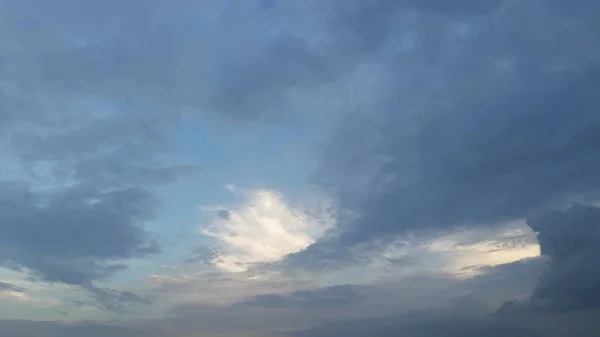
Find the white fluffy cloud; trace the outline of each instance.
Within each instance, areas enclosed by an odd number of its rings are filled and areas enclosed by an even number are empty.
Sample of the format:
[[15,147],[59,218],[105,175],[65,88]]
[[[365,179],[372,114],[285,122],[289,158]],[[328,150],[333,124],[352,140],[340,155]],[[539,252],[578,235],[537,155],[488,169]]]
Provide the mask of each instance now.
[[286,256],[304,249],[324,235],[326,231],[333,227],[333,222],[326,212],[318,208],[306,207],[295,205],[288,201],[277,191],[262,189],[241,191],[229,185],[226,187],[244,199],[243,205],[235,208],[204,208],[214,214],[209,226],[204,226],[200,229],[201,233],[215,240],[217,249],[212,261],[220,270],[232,272],[242,272],[254,265],[280,261]]

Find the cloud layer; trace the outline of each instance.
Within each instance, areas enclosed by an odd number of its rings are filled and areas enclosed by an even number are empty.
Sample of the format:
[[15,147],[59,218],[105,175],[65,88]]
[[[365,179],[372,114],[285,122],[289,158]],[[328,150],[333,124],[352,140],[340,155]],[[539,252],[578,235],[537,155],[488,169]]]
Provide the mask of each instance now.
[[[191,167],[165,164],[163,155],[167,145],[165,135],[178,120],[178,112],[166,112],[155,100],[152,104],[144,98],[152,90],[147,86],[141,87],[144,63],[117,56],[120,44],[130,57],[137,46],[119,43],[110,26],[114,24],[125,24],[124,17],[114,16],[112,12],[126,14],[127,5],[115,3],[84,8],[80,2],[69,1],[50,7],[44,1],[6,2],[0,5],[3,19],[0,34],[8,42],[2,46],[0,127],[1,151],[5,165],[0,174],[0,259],[1,266],[25,273],[26,277],[34,280],[82,286],[98,299],[103,307],[114,308],[105,301],[113,295],[93,285],[126,268],[124,260],[153,255],[160,251],[160,246],[143,228],[144,223],[154,218],[154,210],[157,202],[152,188],[193,172]],[[127,300],[126,293],[115,297]],[[154,60],[145,66],[154,67]]]
[[597,259],[600,239],[600,209],[590,206],[583,206],[577,205],[563,211],[553,211],[529,220],[531,227],[538,232],[538,237],[542,254],[548,256],[551,260],[551,266],[540,281],[532,296],[533,304],[544,310],[562,311],[599,309],[600,303],[600,277]]
[[[88,297],[69,298],[78,309],[92,306],[121,313],[128,307],[144,306],[139,315],[166,316],[155,320],[73,324],[0,321],[0,334],[12,335],[189,336],[197,333],[319,336],[436,335],[596,336],[600,301],[599,246],[600,96],[600,3],[590,0],[496,0],[418,1],[414,0],[274,1],[181,0],[174,4],[159,1],[113,0],[97,2],[0,1],[0,206],[0,266],[27,281],[27,289],[13,279],[0,280],[0,298],[34,299],[32,291],[54,296],[56,289],[32,289],[44,283],[79,288]],[[192,256],[182,257],[178,247],[164,256],[169,272],[148,276],[149,282],[138,286],[155,297],[114,288],[108,284],[134,260],[155,257],[166,248],[145,226],[156,220],[162,196],[158,188],[194,174],[196,168],[178,162],[175,145],[190,114],[215,117],[227,123],[278,122],[293,124],[300,134],[327,129],[314,153],[317,167],[311,181],[334,202],[326,212],[297,207],[272,190],[238,191],[246,197],[240,206],[211,208]],[[507,224],[525,221],[536,234],[542,258],[528,233],[501,234]],[[194,149],[192,156],[203,157],[207,151]]]
[[[599,119],[595,112],[598,105],[598,49],[592,32],[594,23],[586,20],[574,21],[576,16],[546,2],[509,2],[457,20],[451,13],[436,14],[426,11],[404,18],[389,8],[390,2],[373,3],[369,11],[357,11],[355,15],[370,15],[362,19],[380,22],[390,14],[407,25],[406,31],[397,30],[390,26],[376,31],[367,31],[358,16],[346,24],[369,36],[376,34],[386,41],[377,49],[369,49],[390,75],[379,80],[382,90],[363,105],[355,105],[352,118],[344,117],[323,153],[318,180],[335,195],[340,209],[349,209],[360,215],[356,220],[346,222],[346,232],[333,244],[342,247],[409,233],[429,234],[467,226],[486,226],[524,218],[533,213],[578,202],[593,202],[597,196],[599,185],[594,178],[600,161],[597,155]],[[410,48],[398,50],[398,41],[407,30],[414,36]]]

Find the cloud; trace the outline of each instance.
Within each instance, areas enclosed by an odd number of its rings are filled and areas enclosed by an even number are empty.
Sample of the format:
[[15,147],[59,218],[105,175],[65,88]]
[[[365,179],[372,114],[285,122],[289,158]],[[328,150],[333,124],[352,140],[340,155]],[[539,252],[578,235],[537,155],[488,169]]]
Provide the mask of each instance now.
[[289,203],[280,193],[270,190],[258,189],[260,190],[238,191],[245,200],[243,204],[238,208],[206,210],[214,213],[209,225],[201,227],[201,233],[213,239],[216,245],[215,251],[203,251],[202,257],[208,253],[212,263],[224,271],[236,272],[245,271],[254,266],[281,261],[288,255],[302,250],[311,244],[333,227],[332,221],[327,214],[317,209],[311,209]]
[[0,281],[0,292],[8,291],[11,292],[25,293],[27,290],[27,289],[14,285],[13,284]]
[[[328,336],[341,334],[369,336],[395,332],[397,336],[400,332],[420,336],[435,336],[441,333],[477,333],[531,333],[525,336],[555,336],[544,332],[556,333],[557,337],[570,331],[574,332],[573,336],[593,336],[593,313],[582,317],[558,316],[550,318],[538,313],[528,311],[514,317],[498,317],[490,314],[500,305],[499,299],[513,298],[520,299],[527,297],[528,289],[534,286],[541,264],[536,260],[488,268],[482,275],[466,280],[460,280],[449,274],[422,274],[382,283],[360,286],[350,285],[274,293],[272,288],[264,287],[265,294],[244,300],[234,305],[217,305],[199,302],[191,302],[178,305],[171,312],[171,317],[151,320],[139,320],[124,322],[81,322],[74,324],[65,324],[54,322],[0,321],[0,332],[14,336],[31,336],[42,329],[47,336],[107,335],[122,336],[168,336],[189,337],[204,334],[223,336],[234,334],[253,336],[323,335]],[[214,293],[209,281],[201,284],[201,294]],[[223,289],[233,291],[238,289],[225,282]],[[560,321],[564,326],[559,325],[547,327]],[[588,335],[579,333],[588,329]],[[191,294],[185,294],[189,300]]]
[[563,211],[554,211],[532,218],[528,222],[533,229],[537,232],[542,254],[550,258],[551,262],[549,268],[543,276],[532,295],[532,305],[538,309],[547,310],[587,310],[600,308],[600,267],[597,257],[600,252],[600,209],[596,207],[577,205]]
[[[292,95],[287,88],[302,84],[316,85],[330,80],[329,63],[302,31],[285,24],[277,31],[265,23],[263,9],[255,2],[231,4],[185,0],[172,7],[150,1],[146,3],[111,1],[84,6],[78,1],[67,0],[56,6],[36,0],[30,2],[0,5],[2,24],[0,32],[7,42],[2,47],[2,67],[0,71],[0,150],[7,163],[0,172],[0,222],[7,225],[0,226],[0,264],[29,274],[35,280],[83,286],[104,307],[119,307],[112,301],[124,296],[100,292],[96,284],[127,268],[127,259],[148,257],[160,253],[160,246],[144,228],[144,224],[153,219],[157,203],[154,187],[193,173],[194,167],[169,163],[170,135],[182,120],[184,112],[212,112],[244,120],[276,115],[288,106]],[[270,261],[292,249],[301,249],[313,237],[291,231],[278,238],[270,232],[271,246],[264,248],[240,247],[226,250],[230,265]]]
[[[73,91],[111,99],[118,95],[130,102],[135,102],[176,113],[183,109],[210,111],[245,120],[278,117],[292,99],[288,87],[318,85],[328,80],[332,66],[305,37],[304,33],[277,16],[267,22],[260,1],[236,2],[184,0],[174,6],[152,2],[138,3],[134,1],[123,2],[112,0],[88,6],[72,0],[64,1],[58,6],[50,6],[42,1],[36,0],[23,4],[4,5],[6,28],[2,33],[13,43],[6,46],[4,55],[14,72],[7,74],[4,91],[14,93],[6,105],[32,104],[18,98],[27,96],[27,82],[51,82],[54,88],[43,88],[48,94],[67,91]],[[26,20],[35,20],[36,24],[23,25]],[[141,29],[150,24],[153,29]]]
[[[121,299],[128,303],[133,298],[127,293],[99,292],[95,285],[127,267],[126,259],[143,258],[159,253],[160,246],[143,227],[146,222],[153,219],[156,204],[154,188],[193,173],[193,167],[168,163],[169,134],[180,121],[181,112],[167,109],[160,97],[165,88],[157,88],[161,65],[171,64],[170,55],[146,52],[153,44],[147,31],[138,29],[134,21],[143,21],[163,12],[159,5],[148,7],[148,15],[134,15],[139,8],[120,2],[108,2],[87,7],[76,1],[66,1],[57,6],[48,6],[43,0],[25,3],[0,4],[3,23],[0,33],[8,42],[1,47],[3,57],[0,72],[0,151],[6,164],[0,174],[0,265],[27,273],[32,280],[76,285],[88,290],[107,308],[116,306],[113,300]],[[140,59],[140,53],[154,56]]]
[[[201,247],[187,262],[208,261],[207,271],[151,277],[161,299],[193,302],[172,309],[177,319],[134,324],[66,325],[56,323],[0,322],[0,335],[106,335],[192,336],[205,323],[213,333],[231,324],[238,330],[289,327],[296,316],[289,312],[320,308],[334,316],[342,306],[359,308],[353,315],[369,313],[359,286],[316,287],[306,275],[327,277],[312,270],[292,282],[268,267],[278,262],[344,268],[344,262],[365,263],[402,237],[416,250],[410,256],[382,256],[399,269],[437,253],[450,256],[452,272],[467,266],[467,281],[452,275],[422,277],[419,286],[441,283],[448,294],[475,293],[478,301],[499,303],[510,297],[526,298],[534,287],[530,302],[545,308],[597,309],[594,265],[594,208],[567,208],[574,204],[590,205],[598,200],[599,89],[598,6],[594,1],[474,1],[353,0],[343,1],[180,1],[176,6],[154,1],[107,1],[92,3],[70,0],[55,4],[36,0],[0,3],[0,138],[0,265],[27,275],[32,282],[62,283],[86,289],[95,306],[120,312],[125,306],[151,303],[149,297],[99,286],[127,266],[127,260],[157,255],[162,247],[143,226],[154,218],[157,205],[156,187],[192,173],[195,168],[172,163],[169,138],[188,112],[210,112],[243,120],[271,120],[297,113],[334,116],[334,127],[318,150],[319,169],[313,179],[334,198],[336,232],[327,232],[335,222],[323,214],[293,205],[273,190],[247,191],[243,205],[213,209],[209,228],[201,228],[216,249]],[[481,334],[573,335],[558,327],[542,327],[540,322],[554,314],[535,312],[518,322],[471,314],[455,315],[446,311],[437,315],[402,315],[393,323],[365,322],[369,335],[404,332],[423,336],[440,335],[442,329],[462,335]],[[464,243],[454,237],[456,230],[496,230],[508,222],[527,218],[539,237],[540,251],[552,261],[536,288],[534,276],[544,259],[492,267],[479,265],[505,263],[532,255],[535,247],[526,235],[503,236]],[[400,281],[367,294],[389,303],[385,310],[404,306]],[[0,283],[0,294],[25,297],[11,282]],[[313,330],[313,335],[340,333],[338,328]],[[347,325],[345,334],[362,334],[361,327]],[[545,217],[531,216],[554,209],[568,209]],[[247,302],[232,309],[226,305],[238,300]],[[263,319],[280,308],[278,319]],[[420,302],[440,301],[437,293]],[[509,284],[502,292],[489,284]]]
[[526,300],[534,288],[545,265],[545,260],[538,258],[498,265],[481,267],[470,278],[463,278],[458,275],[440,270],[418,271],[408,275],[390,275],[386,278],[380,278],[365,284],[343,284],[321,287],[313,285],[300,290],[286,291],[273,291],[248,297],[239,301],[233,307],[246,309],[259,308],[275,311],[290,311],[299,316],[310,315],[321,318],[325,321],[330,320],[363,319],[369,317],[385,317],[417,311],[425,312],[453,308],[459,304],[466,313],[492,313],[508,299],[519,300]]
[[416,14],[421,15],[438,15],[440,20],[449,19],[462,19],[474,16],[487,14],[502,5],[502,0],[475,1],[471,0],[447,2],[434,0],[425,2],[416,0],[377,0],[373,1],[363,0],[353,0],[342,3],[334,3],[333,26],[345,39],[345,47],[360,54],[377,52],[392,41],[397,28],[406,28],[404,20]]
[[491,230],[465,230],[439,237],[427,242],[418,243],[425,246],[430,255],[437,256],[443,261],[443,265],[437,267],[463,277],[469,277],[480,268],[497,266],[540,256],[540,249],[533,232],[522,222],[517,222],[504,227],[500,226]]
[[0,284],[0,299],[8,303],[9,306],[13,306],[17,304],[17,303],[24,304],[31,308],[41,308],[54,307],[61,304],[61,300],[56,298],[43,297],[30,294],[29,290],[24,288],[8,284]]
[[126,306],[139,305],[148,305],[153,302],[151,297],[147,296],[141,296],[128,291],[118,291],[111,289],[105,289],[92,286],[88,286],[87,290],[91,292],[93,299],[91,302],[81,301],[75,301],[75,304],[79,307],[88,305],[119,313],[126,313]]
[[151,291],[161,299],[176,304],[182,302],[192,305],[227,306],[254,296],[276,292],[286,292],[309,288],[313,282],[314,275],[300,271],[290,272],[278,267],[278,263],[284,260],[287,255],[304,249],[334,227],[334,223],[324,205],[314,199],[305,204],[294,203],[277,191],[264,189],[245,190],[227,184],[226,188],[236,196],[238,205],[200,206],[205,220],[198,228],[203,244],[190,250],[188,256],[181,265],[162,273],[155,273],[149,276]]
[[58,299],[53,298],[49,298],[37,297],[28,295],[21,293],[15,292],[9,293],[5,293],[0,296],[7,300],[12,301],[11,304],[15,306],[15,302],[25,304],[30,308],[39,308],[43,309],[56,307],[62,303],[62,301]]
[[314,51],[312,47],[299,37],[289,34],[277,34],[266,41],[255,41],[258,45],[250,46],[242,58],[230,60],[232,64],[223,66],[224,72],[220,74],[217,88],[215,92],[209,99],[212,109],[234,116],[253,119],[260,118],[270,119],[274,117],[279,118],[281,111],[289,108],[290,98],[289,88],[300,84],[304,86],[319,85],[331,78],[331,64],[327,64],[325,59]]
[[[525,218],[535,212],[580,202],[589,203],[597,199],[600,186],[595,174],[600,164],[596,149],[600,145],[597,91],[600,85],[597,43],[592,33],[594,25],[589,17],[597,14],[597,6],[588,1],[589,16],[576,21],[580,14],[566,13],[549,2],[520,2],[516,1],[459,20],[422,11],[414,17],[404,17],[398,12],[385,12],[407,26],[405,30],[384,29],[387,40],[373,56],[390,75],[376,80],[379,92],[369,100],[351,107],[351,112],[340,119],[337,129],[323,148],[316,180],[331,193],[339,210],[348,209],[357,215],[354,219],[337,222],[343,232],[337,239],[317,242],[294,258],[312,260],[319,258],[339,260],[347,259],[347,248],[366,243],[394,240],[398,235],[435,236],[467,227],[492,226]],[[410,48],[400,50],[393,38],[408,30],[415,34],[416,40]],[[348,25],[360,31],[369,29],[356,18]],[[364,20],[371,20],[370,13],[358,11]]]
[[[225,306],[241,302],[248,306],[269,308],[278,307],[293,310],[307,310],[310,306],[312,311],[332,314],[346,311],[352,299],[360,299],[363,295],[363,288],[373,284],[386,283],[385,290],[377,294],[375,302],[388,302],[400,294],[406,294],[397,298],[398,302],[418,306],[418,301],[403,296],[411,297],[397,288],[412,289],[418,284],[418,292],[431,292],[441,286],[435,280],[449,284],[455,279],[468,279],[477,276],[478,282],[497,282],[516,285],[503,293],[499,287],[495,287],[493,299],[497,305],[517,294],[519,298],[528,298],[540,272],[537,263],[515,263],[515,267],[506,272],[496,273],[497,267],[532,256],[539,256],[539,249],[536,244],[529,242],[529,233],[523,234],[521,230],[524,222],[494,232],[488,231],[483,234],[473,231],[425,242],[407,244],[402,242],[385,247],[384,251],[366,251],[363,263],[345,268],[333,268],[329,270],[309,270],[260,262],[251,265],[245,270],[222,269],[219,265],[219,256],[211,249],[203,247],[195,251],[193,256],[181,266],[149,276],[149,281],[153,286],[148,291],[157,295],[157,302],[168,301],[176,304],[181,301],[191,304]],[[502,246],[524,236],[523,246]],[[208,214],[218,218],[214,213],[222,207],[204,209]],[[522,280],[519,286],[511,277]],[[339,302],[349,304],[343,306],[334,306]],[[438,278],[438,273],[443,273],[444,278]],[[478,294],[483,298],[487,294]]]
[[249,300],[242,302],[241,305],[248,306],[283,309],[288,308],[314,310],[334,310],[346,306],[358,304],[364,301],[367,298],[360,294],[360,287],[351,285],[339,285],[315,290],[301,290],[295,291],[290,294],[269,294],[259,295]]
[[309,274],[296,273],[289,275],[278,270],[270,268],[250,268],[244,271],[222,269],[210,262],[199,264],[195,260],[193,264],[185,263],[173,270],[152,274],[148,277],[149,287],[146,292],[152,294],[157,304],[166,304],[174,306],[209,307],[225,308],[259,295],[265,294],[282,293],[314,287],[314,283]]
[[124,267],[120,265],[107,263],[112,259],[147,255],[157,251],[155,243],[146,243],[143,230],[134,224],[149,217],[145,208],[151,205],[151,196],[147,190],[136,188],[106,192],[91,189],[77,188],[68,188],[55,194],[51,194],[47,201],[43,197],[15,187],[12,192],[3,199],[13,204],[10,210],[6,208],[2,215],[4,226],[0,229],[3,233],[1,255],[3,260],[12,261],[31,270],[35,276],[46,281],[74,284],[84,284],[109,275]]

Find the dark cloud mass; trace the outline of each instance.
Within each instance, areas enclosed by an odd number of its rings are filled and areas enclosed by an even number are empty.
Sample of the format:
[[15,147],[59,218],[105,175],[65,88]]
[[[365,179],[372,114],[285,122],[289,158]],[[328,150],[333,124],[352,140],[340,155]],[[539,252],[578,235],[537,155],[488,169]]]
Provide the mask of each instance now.
[[[152,59],[140,57],[153,44],[148,39],[151,33],[139,29],[128,17],[139,9],[133,1],[94,3],[67,0],[56,6],[44,1],[8,1],[0,3],[0,34],[5,42],[0,49],[0,150],[3,160],[3,169],[0,173],[0,264],[11,269],[28,272],[30,280],[83,286],[104,309],[121,309],[121,303],[142,303],[147,301],[135,294],[97,288],[94,284],[126,268],[125,260],[150,256],[160,251],[160,246],[144,229],[143,224],[153,218],[156,204],[153,188],[191,173],[192,167],[163,164],[168,148],[167,135],[178,122],[180,113],[162,104],[160,97],[166,84],[156,82],[160,75],[154,70],[173,63],[168,54],[154,54]],[[157,4],[147,16],[132,16],[141,20],[164,13]]]
[[[373,242],[379,244],[403,234],[420,236],[435,235],[469,226],[492,226],[528,217],[528,224],[537,233],[542,255],[550,258],[534,290],[521,306],[529,313],[515,326],[514,315],[507,323],[486,317],[451,320],[428,317],[420,323],[413,321],[381,329],[380,322],[365,323],[364,332],[358,326],[306,331],[309,336],[367,335],[462,336],[478,335],[551,336],[563,334],[533,325],[548,319],[547,312],[597,311],[600,280],[598,276],[598,208],[590,206],[599,199],[600,97],[600,46],[597,25],[600,14],[599,3],[585,0],[573,2],[551,1],[526,1],[480,2],[481,8],[460,9],[462,2],[444,10],[441,2],[412,3],[399,1],[351,2],[334,26],[335,32],[350,42],[345,48],[361,55],[383,57],[388,76],[364,105],[351,106],[352,113],[343,117],[322,153],[316,180],[336,197],[338,209],[354,211],[359,217],[341,223],[344,229],[339,236],[325,239],[287,260],[295,265],[332,267],[354,258],[347,248]],[[598,327],[588,327],[573,333],[583,336],[593,336]],[[416,11],[409,15],[405,10],[408,5]],[[518,310],[507,305],[501,312]],[[411,47],[397,49],[407,42]]]
[[[597,22],[600,15],[598,3],[590,1],[567,2],[553,1],[514,1],[476,11],[433,11],[415,6],[418,16],[412,27],[415,36],[410,51],[395,55],[386,67],[393,74],[384,87],[385,94],[365,107],[355,107],[355,116],[342,120],[323,156],[317,180],[337,196],[338,207],[356,211],[361,216],[344,224],[345,230],[339,237],[318,242],[290,260],[305,265],[314,265],[314,258],[338,261],[348,259],[347,247],[373,241],[380,242],[403,234],[424,235],[458,229],[464,226],[489,226],[516,219],[529,218],[528,224],[537,233],[542,255],[549,257],[548,264],[536,263],[535,269],[546,266],[532,292],[512,290],[529,300],[505,303],[496,316],[460,316],[451,314],[399,317],[385,321],[369,320],[349,326],[350,322],[301,332],[299,336],[395,336],[404,334],[414,336],[559,336],[566,333],[581,336],[596,335],[598,327],[584,322],[597,316],[600,279],[598,262],[598,207],[577,205],[597,203],[600,184],[598,180],[600,137],[600,72]],[[373,2],[367,11],[355,11],[344,23],[367,53],[389,53],[399,32],[389,27],[401,17],[394,2]],[[483,292],[486,298],[493,297],[489,288]],[[511,274],[513,278],[523,278],[524,273]],[[450,33],[459,23],[460,33]],[[572,317],[564,312],[579,312]],[[518,267],[531,270],[531,265]]]
[[532,296],[532,304],[542,310],[556,310],[554,311],[600,309],[600,263],[598,259],[600,252],[600,208],[587,206],[574,206],[564,211],[554,211],[531,219],[527,221],[534,231],[538,232],[538,238],[542,254],[550,257],[551,263],[541,279]]
[[[135,224],[151,215],[147,213],[152,205],[150,195],[147,191],[134,188],[103,193],[96,190],[82,190],[68,189],[61,193],[51,194],[50,200],[38,200],[39,196],[19,189],[12,188],[4,199],[11,206],[4,209],[2,214],[1,257],[33,270],[33,274],[46,281],[84,285],[96,279],[103,278],[124,267],[109,261],[121,258],[143,256],[159,250],[155,243],[147,242],[143,230]],[[28,195],[28,198],[15,198],[21,195]]]
[[289,294],[270,294],[260,295],[241,303],[241,305],[262,307],[269,308],[300,308],[312,310],[329,310],[363,303],[366,297],[361,294],[359,286],[345,285],[340,285],[314,290],[299,290]]
[[[345,233],[338,239],[340,247],[376,239],[392,238],[396,235],[416,230],[422,233],[435,232],[467,225],[487,225],[526,217],[532,212],[573,203],[595,201],[600,186],[596,173],[600,167],[600,158],[596,150],[600,143],[600,118],[597,112],[600,100],[599,48],[592,18],[598,15],[597,5],[590,2],[585,20],[576,12],[565,12],[548,1],[514,1],[460,19],[423,11],[406,26],[417,36],[408,51],[396,53],[385,63],[391,78],[385,79],[385,91],[367,106],[354,106],[356,118],[344,118],[323,154],[317,180],[336,195],[339,208],[348,208],[361,216],[348,224]],[[391,41],[401,37],[401,31],[386,29],[376,33]],[[377,53],[393,53],[397,46],[388,41]],[[375,21],[382,15],[390,15],[390,10],[382,10],[367,19]],[[369,29],[359,25],[355,29]]]

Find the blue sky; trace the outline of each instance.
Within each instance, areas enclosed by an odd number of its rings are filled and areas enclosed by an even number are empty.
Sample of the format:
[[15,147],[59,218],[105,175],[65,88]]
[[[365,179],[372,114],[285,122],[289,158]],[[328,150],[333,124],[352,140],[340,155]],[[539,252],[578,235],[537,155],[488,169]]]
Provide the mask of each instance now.
[[0,335],[155,337],[228,336],[481,336],[597,336],[600,301],[599,252],[600,120],[598,24],[600,5],[590,0],[475,1],[351,0],[108,0],[0,1]]

